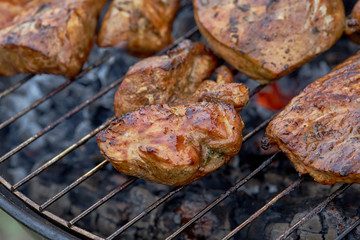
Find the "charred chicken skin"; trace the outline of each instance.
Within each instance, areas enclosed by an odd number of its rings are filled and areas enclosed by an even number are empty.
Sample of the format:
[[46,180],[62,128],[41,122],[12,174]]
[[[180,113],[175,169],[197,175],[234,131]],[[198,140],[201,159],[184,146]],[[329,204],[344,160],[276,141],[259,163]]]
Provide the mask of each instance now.
[[98,16],[106,0],[39,0],[29,1],[23,0],[21,1],[1,1],[0,6],[0,75],[13,75],[19,73],[46,73],[63,75],[72,78],[80,71],[92,48],[94,41],[95,32]]
[[132,52],[137,53],[148,53],[148,55],[156,52],[162,49],[168,45],[173,41],[171,34],[173,21],[180,4],[180,0],[139,0],[135,1],[129,0],[114,0],[110,5],[102,23],[98,39],[98,45],[102,47],[125,46]]
[[309,85],[296,97],[285,108],[268,126],[266,132],[266,136],[276,143],[295,165],[296,170],[302,174],[308,173],[318,182],[325,184],[333,184],[338,182],[353,183],[360,183],[360,53],[359,53],[334,68],[332,72]]
[[280,78],[331,47],[343,33],[345,18],[343,2],[339,0],[289,0],[272,1],[266,0],[255,1],[239,0],[193,0],[195,19],[200,31],[215,52],[237,69],[252,78],[264,83]]
[[206,80],[211,74],[216,66],[217,62],[216,57],[202,43],[198,42],[193,43],[187,39],[173,50],[169,51],[167,55],[147,58],[137,63],[129,70],[115,95],[114,102],[115,115],[118,117],[128,112],[150,104],[179,103],[201,102],[202,101],[223,102],[233,106],[238,110],[247,104],[249,97],[247,87],[238,83],[234,83],[233,76],[230,70],[224,66],[218,68],[215,72],[218,75],[217,82]]
[[102,153],[112,164],[117,170],[123,173],[167,185],[182,185],[190,183],[215,170],[228,161],[240,150],[242,142],[242,132],[244,125],[240,116],[234,108],[222,103],[195,103],[193,104],[172,106],[159,104],[147,106],[126,114],[114,122],[106,129],[97,135],[97,141]]

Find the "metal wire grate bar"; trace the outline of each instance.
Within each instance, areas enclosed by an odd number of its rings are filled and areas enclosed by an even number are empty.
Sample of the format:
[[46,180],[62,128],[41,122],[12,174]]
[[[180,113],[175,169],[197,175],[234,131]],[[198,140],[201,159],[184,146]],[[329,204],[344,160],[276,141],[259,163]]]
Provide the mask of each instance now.
[[278,114],[276,113],[274,114],[269,118],[256,127],[253,131],[249,132],[248,134],[244,136],[243,141],[244,142],[248,140],[250,138],[256,133],[266,126],[267,126],[267,124]]
[[84,217],[97,208],[103,204],[108,200],[124,189],[136,180],[138,179],[134,177],[131,177],[124,183],[109,193],[104,197],[100,199],[100,200],[84,211],[76,217],[70,221],[69,220],[68,227],[72,227],[75,223]]
[[99,92],[91,98],[81,104],[78,105],[70,111],[55,121],[51,124],[44,128],[36,134],[26,140],[0,158],[0,163],[1,163],[22,149],[34,141],[48,132],[53,129],[63,121],[69,118],[84,108],[88,105],[107,93],[109,91],[117,85],[121,83],[123,79],[124,78],[120,78],[101,91]]
[[74,78],[74,80],[69,80],[59,86],[44,96],[33,103],[32,104],[16,114],[4,122],[0,124],[0,130],[4,128],[12,123],[24,115],[28,112],[35,108],[45,101],[52,97],[64,89],[76,80],[78,80],[79,79],[90,71],[99,66],[107,60],[109,59],[109,56],[105,56],[92,65],[91,65],[85,69]]
[[287,238],[293,232],[299,227],[306,223],[309,220],[314,216],[321,212],[327,205],[327,204],[342,193],[352,185],[353,184],[343,184],[342,186],[338,188],[338,189],[325,199],[319,204],[309,212],[301,219],[291,227],[283,234],[276,239],[278,240],[282,240]]
[[252,96],[256,94],[263,89],[266,85],[258,85],[257,87],[253,89],[250,93],[250,96]]
[[252,215],[238,226],[227,235],[223,238],[223,240],[227,240],[234,236],[235,234],[259,217],[259,216],[269,208],[275,204],[278,200],[287,195],[297,187],[298,187],[303,180],[303,177],[300,177],[300,178],[284,190],[276,196],[261,208]]
[[358,218],[354,223],[350,225],[347,229],[338,236],[335,240],[340,240],[344,238],[345,237],[358,226],[360,225],[360,218]]
[[130,227],[138,221],[149,213],[160,205],[175,194],[180,191],[184,188],[184,186],[180,186],[169,192],[165,195],[159,199],[147,208],[138,215],[123,226],[108,237],[107,236],[106,240],[110,240],[114,238]]
[[9,88],[0,93],[0,99],[4,97],[12,92],[24,84],[31,79],[34,75],[32,74],[30,75],[29,75],[25,77],[17,83]]
[[16,189],[39,174],[43,171],[74,150],[85,143],[99,132],[109,125],[112,121],[116,119],[115,117],[112,117],[104,123],[94,130],[65,150],[47,162],[30,174],[28,175],[17,183],[12,186],[11,191],[15,190]]
[[208,212],[233,193],[239,188],[246,183],[254,176],[268,166],[273,160],[277,155],[279,153],[276,153],[273,155],[265,161],[257,168],[252,172],[244,178],[239,181],[232,187],[207,206],[202,210],[199,212],[191,219],[185,224],[172,234],[165,239],[168,240],[175,238],[178,235],[193,223],[199,219]]
[[[40,206],[30,199],[24,194],[17,190],[16,189],[13,193],[13,194],[25,202],[26,204],[34,209],[39,211],[40,207]],[[48,211],[43,211],[42,214],[50,219],[51,219],[65,227],[68,227],[68,223],[67,221]],[[89,238],[94,239],[103,239],[98,236],[83,229],[75,226],[74,225],[71,229]],[[0,183],[4,185],[4,186],[10,190],[11,186],[4,178],[0,176]]]
[[33,103],[29,106],[19,112],[2,123],[0,125],[0,130],[6,127],[24,115],[28,112],[36,107],[45,101],[59,92],[71,84],[73,82],[68,80],[69,81],[67,81],[56,88],[44,96]]
[[42,211],[47,207],[60,198],[72,189],[90,177],[99,170],[105,166],[110,162],[106,160],[104,160],[99,164],[85,174],[66,187],[61,191],[51,198],[49,199],[39,207],[39,210]]

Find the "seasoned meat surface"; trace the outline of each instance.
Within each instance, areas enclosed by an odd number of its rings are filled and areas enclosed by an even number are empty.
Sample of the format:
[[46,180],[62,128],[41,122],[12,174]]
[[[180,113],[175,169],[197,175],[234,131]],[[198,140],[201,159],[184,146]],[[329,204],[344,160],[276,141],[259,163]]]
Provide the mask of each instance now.
[[201,32],[216,53],[240,71],[252,78],[264,83],[282,77],[332,46],[342,34],[344,26],[344,8],[342,0],[281,0],[277,1],[261,0],[257,1],[237,0],[193,0],[195,18]]
[[242,84],[236,83],[234,81],[232,73],[228,67],[224,66],[220,66],[214,71],[217,75],[217,81],[206,80],[201,83],[193,94],[180,98],[180,96],[176,102],[185,102],[183,103],[192,102],[211,102],[218,103],[220,102],[225,103],[228,105],[232,105],[238,112],[248,103],[249,99],[249,91],[248,87]]
[[19,73],[46,73],[63,75],[70,78],[77,74],[81,69],[91,50],[94,42],[95,30],[98,16],[106,0],[58,0],[10,1],[0,2],[0,75],[13,75]]
[[308,86],[296,97],[285,108],[269,125],[266,131],[266,135],[276,143],[280,148],[290,159],[301,174],[309,173],[316,181],[325,184],[333,184],[337,182],[356,183],[360,183],[360,52],[336,67],[331,73],[317,80]]
[[[15,2],[16,1],[7,0],[9,1],[1,1],[0,4],[0,29],[5,27],[10,24],[13,19],[17,14],[23,10],[23,6],[28,5],[29,5],[30,0],[19,1]],[[35,0],[32,2],[40,2]],[[40,1],[43,2],[45,1]]]
[[170,44],[173,40],[171,34],[173,21],[180,4],[180,0],[138,0],[134,1],[130,0],[114,0],[110,5],[102,23],[98,38],[98,45],[103,47],[120,46],[125,45],[131,52],[146,53],[151,54],[160,50]]
[[242,142],[242,132],[244,125],[240,116],[234,108],[222,103],[193,103],[195,104],[173,106],[157,104],[143,107],[138,110],[125,114],[97,135],[97,142],[103,155],[108,159],[117,170],[123,173],[167,185],[182,185],[190,183],[215,170],[228,161],[239,152]]
[[147,58],[139,62],[130,68],[122,83],[116,92],[114,102],[115,114],[119,117],[126,112],[138,109],[143,106],[153,104],[199,102],[203,101],[224,102],[230,105],[234,105],[237,110],[245,106],[249,99],[248,92],[248,88],[242,84],[234,83],[233,77],[231,71],[225,66],[219,67],[215,72],[218,77],[217,82],[211,81],[205,81],[211,74],[216,66],[217,62],[216,57],[202,43],[198,42],[193,43],[187,39],[173,50],[169,51],[167,55]]

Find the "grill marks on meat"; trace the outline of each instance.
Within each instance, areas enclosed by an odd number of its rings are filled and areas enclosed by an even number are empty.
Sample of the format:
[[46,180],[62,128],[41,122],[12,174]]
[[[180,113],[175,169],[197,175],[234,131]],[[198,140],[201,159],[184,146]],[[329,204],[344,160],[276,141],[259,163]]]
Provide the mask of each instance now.
[[46,73],[63,75],[70,78],[76,75],[80,71],[92,48],[94,41],[95,30],[98,16],[106,0],[67,0],[63,1],[57,0],[42,0],[28,1],[22,0],[15,3],[12,1],[2,1],[0,4],[0,43],[0,74],[9,76],[19,73]]
[[128,49],[132,52],[152,54],[160,50],[170,44],[173,40],[171,34],[173,21],[180,4],[180,0],[139,0],[135,1],[127,0],[114,0],[111,4],[105,16],[99,33],[98,42],[99,46],[106,47],[126,45]]
[[269,125],[266,131],[266,135],[273,140],[290,159],[294,164],[296,169],[302,174],[308,173],[318,182],[325,184],[333,184],[337,182],[356,183],[360,183],[360,53],[359,53],[334,68],[332,72],[311,84],[307,87],[296,97],[289,104]]
[[222,103],[193,103],[195,104],[173,106],[165,105],[150,105],[124,115],[112,124],[108,128],[97,135],[97,141],[102,153],[112,164],[117,170],[126,174],[142,178],[159,183],[169,185],[182,185],[190,183],[213,171],[229,161],[240,149],[242,142],[242,132],[244,125],[239,115],[234,108]]
[[195,18],[200,31],[216,53],[240,71],[252,78],[258,80],[263,84],[285,75],[302,65],[319,54],[331,47],[342,34],[344,26],[344,7],[341,0],[321,0],[317,1],[307,0],[274,1],[262,0],[258,1],[236,0],[210,0],[206,1],[198,0],[193,0]]
[[247,104],[249,97],[248,88],[242,84],[234,83],[233,76],[230,70],[224,66],[217,69],[217,82],[206,80],[211,74],[216,66],[217,62],[216,58],[206,46],[199,42],[192,43],[191,41],[187,40],[179,44],[179,46],[164,56],[152,57],[143,60],[134,65],[127,73],[122,83],[116,92],[114,102],[115,114],[118,117],[127,112],[138,109],[143,106],[153,104],[176,103],[185,103],[206,101],[219,102],[223,102],[234,106],[238,110]]

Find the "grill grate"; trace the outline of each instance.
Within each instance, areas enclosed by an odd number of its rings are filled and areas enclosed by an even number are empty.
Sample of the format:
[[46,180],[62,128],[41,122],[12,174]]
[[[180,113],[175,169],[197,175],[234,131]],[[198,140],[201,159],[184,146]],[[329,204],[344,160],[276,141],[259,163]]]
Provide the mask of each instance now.
[[[35,202],[29,197],[17,189],[61,159],[71,152],[84,144],[112,122],[116,117],[112,117],[78,141],[51,159],[31,173],[13,185],[0,176],[0,182],[15,195],[35,210],[41,215],[50,219],[70,231],[91,239],[104,239],[89,231],[75,225],[79,221],[120,192],[126,188],[131,186],[137,179],[132,177],[122,184],[111,191],[88,208],[69,221],[66,220],[45,209],[75,188],[109,163],[106,159],[67,186],[55,195],[40,205]],[[252,172],[243,178],[208,205],[196,214],[182,226],[170,235],[167,239],[174,239],[192,224],[209,212],[245,184],[257,174],[267,168],[280,153],[275,153]],[[40,131],[5,154],[0,159],[0,163],[2,163],[31,143],[53,129],[65,120],[69,118],[120,84],[123,78],[120,78],[96,94],[91,98],[80,104]],[[84,76],[90,71],[109,60],[110,56],[105,56],[94,64],[86,68],[72,81],[68,81],[53,90],[40,99],[36,101],[26,108],[4,122],[0,124],[0,130],[9,125],[22,116],[70,85],[71,83]],[[105,239],[113,239],[179,192],[186,191],[186,186],[181,186],[173,189],[154,202],[134,218],[115,231]],[[301,177],[291,184],[238,226],[222,239],[229,239],[246,226],[251,223],[281,198],[287,195],[301,184],[303,178]],[[321,212],[327,204],[342,193],[352,185],[344,184],[316,206],[304,217],[291,227],[282,235],[277,239],[285,239],[299,227],[307,222],[315,215]],[[31,79],[34,75],[29,75],[8,89],[0,93],[0,99],[9,94]],[[196,25],[184,35],[176,40],[172,45],[158,53],[158,55],[164,54],[167,50],[175,46],[184,39],[188,38],[198,31]],[[244,137],[244,142],[250,139],[256,133],[263,129],[275,115],[274,115],[258,125],[258,126]],[[360,224],[360,220],[357,220],[346,229],[337,239],[342,239],[350,232]],[[258,85],[251,93],[252,96],[261,90],[263,86]]]
[[293,190],[300,185],[300,184],[303,180],[303,177],[300,177],[300,178],[284,190],[272,199],[266,204],[256,212],[252,215],[246,220],[233,230],[227,235],[222,239],[226,240],[229,239],[246,226],[253,221],[258,217],[270,207],[276,203],[279,199],[287,195]]
[[0,99],[4,97],[14,91],[21,86],[30,80],[34,75],[29,75],[25,77],[17,83],[11,87],[7,89],[0,93]]
[[351,186],[351,184],[344,184],[333,193],[328,197],[321,202],[314,208],[305,216],[290,228],[282,235],[277,239],[281,240],[279,239],[285,239],[293,232],[299,227],[305,223],[309,220],[314,216],[322,211],[330,201],[331,201],[336,197],[338,196]]

